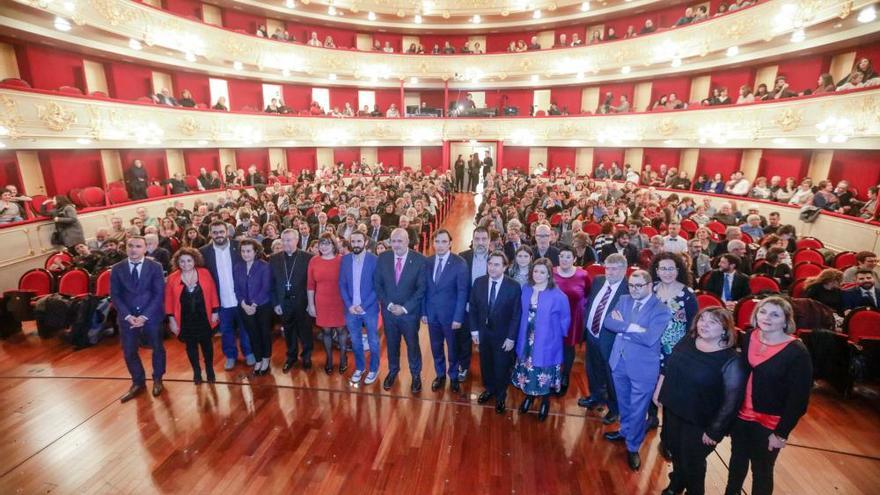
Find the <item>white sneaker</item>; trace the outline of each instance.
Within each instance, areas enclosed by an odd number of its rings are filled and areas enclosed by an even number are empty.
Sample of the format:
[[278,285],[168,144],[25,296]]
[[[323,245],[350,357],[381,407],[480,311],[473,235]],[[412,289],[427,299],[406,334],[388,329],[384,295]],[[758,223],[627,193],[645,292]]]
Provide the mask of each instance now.
[[350,380],[352,384],[355,384],[360,383],[364,373],[364,371],[360,370],[356,370],[353,374]]
[[374,383],[378,378],[378,373],[376,372],[369,372],[365,380],[365,384],[369,385],[370,384]]
[[236,363],[235,359],[231,358],[227,358],[224,367],[225,370],[228,371],[232,370],[235,367]]

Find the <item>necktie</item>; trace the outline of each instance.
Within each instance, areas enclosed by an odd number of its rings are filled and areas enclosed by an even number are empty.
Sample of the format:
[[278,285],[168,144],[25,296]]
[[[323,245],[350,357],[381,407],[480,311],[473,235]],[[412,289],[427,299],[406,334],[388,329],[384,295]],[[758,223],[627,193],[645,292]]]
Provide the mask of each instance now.
[[731,300],[731,285],[730,278],[729,274],[724,274],[723,277],[722,300],[727,301]]
[[141,264],[141,262],[132,262],[131,279],[136,284],[139,280],[139,267]]
[[602,315],[609,301],[611,293],[611,286],[609,285],[603,294],[595,311],[591,324],[590,330],[594,337],[598,337],[601,327],[602,319]]
[[492,281],[492,283],[489,298],[489,306],[490,312],[494,306],[497,294],[497,281]]
[[379,228],[375,227],[374,227],[373,234],[372,239],[373,237],[374,242],[378,242]]
[[402,266],[403,258],[402,258],[397,257],[395,263],[395,283],[399,283],[403,265]]
[[634,304],[633,309],[633,317],[638,316],[639,313],[642,306],[642,302],[638,301],[637,300]]
[[442,273],[443,269],[444,258],[437,258],[436,267],[434,277],[434,282],[438,282],[437,281],[440,277]]

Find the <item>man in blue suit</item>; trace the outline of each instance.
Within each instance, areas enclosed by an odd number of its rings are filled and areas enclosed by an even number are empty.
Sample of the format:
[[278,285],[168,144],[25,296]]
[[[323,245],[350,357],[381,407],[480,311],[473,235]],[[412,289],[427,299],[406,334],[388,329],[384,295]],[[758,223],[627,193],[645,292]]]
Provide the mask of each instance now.
[[373,285],[373,281],[378,257],[364,250],[368,238],[362,231],[353,231],[350,236],[351,252],[342,258],[339,276],[340,293],[346,308],[346,325],[351,336],[351,343],[355,357],[356,369],[351,378],[351,384],[360,383],[366,367],[361,327],[366,327],[370,356],[370,367],[364,383],[373,384],[378,376],[380,355],[378,329],[379,303]]
[[[425,281],[425,294],[422,313],[422,322],[428,325],[429,334],[436,375],[431,387],[433,392],[443,388],[448,373],[451,383],[452,392],[460,393],[460,384],[458,378],[458,361],[457,345],[455,333],[461,330],[464,321],[470,281],[467,263],[460,257],[450,252],[452,236],[446,229],[440,229],[434,235],[435,254],[426,260],[424,273]],[[444,341],[448,355],[448,368],[444,347]]]
[[405,228],[396,228],[390,236],[391,250],[382,253],[379,257],[374,275],[374,288],[381,302],[381,308],[385,331],[389,368],[389,373],[383,382],[383,388],[390,391],[400,370],[400,349],[401,337],[406,341],[409,366],[412,376],[411,392],[415,394],[421,391],[421,355],[418,334],[420,324],[421,308],[425,291],[424,270],[425,258],[420,254],[409,249],[409,235]]
[[146,378],[144,369],[138,353],[142,335],[152,349],[153,383],[152,396],[159,396],[163,389],[162,380],[165,370],[165,351],[163,343],[164,299],[165,286],[162,266],[156,262],[145,258],[146,242],[142,236],[131,236],[126,243],[128,258],[112,266],[111,273],[110,295],[117,312],[117,322],[119,327],[125,362],[132,379],[132,386],[120,400],[124,403],[134,398],[144,390]]
[[511,368],[514,358],[513,351],[519,328],[522,310],[520,285],[513,279],[504,275],[508,262],[506,256],[499,250],[488,255],[487,274],[478,278],[474,284],[469,297],[469,326],[473,340],[479,348],[481,374],[485,389],[478,398],[478,403],[483,404],[493,397],[496,401],[496,413],[504,414],[507,387],[511,376]]
[[579,399],[578,405],[591,410],[603,404],[608,408],[602,423],[610,425],[618,419],[618,407],[611,372],[608,363],[616,334],[604,327],[612,310],[622,296],[628,293],[625,277],[627,268],[627,257],[618,253],[612,253],[604,260],[605,276],[594,278],[585,311],[585,339],[587,352],[585,361],[590,395]]
[[842,305],[844,310],[851,310],[856,308],[865,306],[875,308],[880,308],[880,290],[876,286],[875,273],[869,269],[859,269],[856,273],[856,286],[842,292]]
[[221,334],[221,344],[223,352],[226,357],[226,363],[224,369],[228,371],[234,368],[237,359],[236,338],[236,332],[238,333],[241,352],[246,358],[247,365],[252,367],[255,363],[255,359],[251,349],[249,339],[244,327],[239,308],[238,300],[235,294],[232,266],[243,262],[239,253],[238,243],[229,239],[227,223],[217,220],[211,223],[209,232],[213,242],[200,248],[206,267],[210,272],[215,282],[220,303],[220,319],[219,330]]
[[625,441],[628,453],[628,465],[633,470],[638,470],[640,466],[639,450],[647,430],[646,415],[658,380],[660,368],[660,339],[672,315],[667,306],[653,295],[652,278],[646,270],[635,270],[628,279],[629,295],[622,296],[605,322],[605,328],[617,334],[611,353],[609,364],[611,368],[620,412],[620,431],[605,433],[605,438],[611,441]]

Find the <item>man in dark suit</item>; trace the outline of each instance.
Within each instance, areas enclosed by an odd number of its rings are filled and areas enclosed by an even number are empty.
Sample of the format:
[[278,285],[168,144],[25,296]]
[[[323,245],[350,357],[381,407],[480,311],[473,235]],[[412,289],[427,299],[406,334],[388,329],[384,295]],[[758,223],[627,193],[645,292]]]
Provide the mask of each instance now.
[[590,409],[605,405],[607,410],[603,419],[603,424],[611,424],[617,420],[619,411],[611,373],[608,363],[616,334],[604,327],[611,311],[616,305],[621,296],[629,294],[625,278],[627,267],[626,257],[618,253],[612,253],[604,260],[605,276],[600,276],[593,280],[591,290],[585,310],[585,317],[586,367],[590,396],[578,399],[578,405]]
[[[281,235],[282,251],[269,257],[269,261],[272,277],[272,299],[275,313],[280,316],[287,349],[287,356],[282,371],[287,373],[297,361],[298,357],[302,360],[302,366],[305,371],[311,368],[311,355],[313,347],[313,318],[307,313],[307,270],[312,254],[299,249],[299,232],[293,229],[285,229]],[[298,355],[300,345],[303,349]]]
[[485,389],[478,398],[478,403],[483,404],[493,397],[496,401],[496,413],[503,414],[505,410],[506,393],[514,357],[513,351],[521,317],[521,290],[519,284],[511,278],[503,275],[508,263],[503,253],[496,251],[489,255],[487,275],[479,277],[474,284],[469,296],[469,329],[474,342],[479,346],[481,375]]
[[212,242],[200,248],[205,263],[205,267],[210,271],[216,286],[220,303],[220,318],[219,331],[221,335],[221,346],[226,359],[224,369],[228,371],[233,369],[237,361],[236,332],[239,338],[239,346],[248,366],[253,366],[256,362],[250,346],[249,339],[242,320],[238,299],[235,294],[233,273],[233,266],[243,262],[238,249],[238,243],[229,239],[228,226],[221,220],[216,220],[211,223],[209,231]]
[[535,230],[535,259],[546,258],[550,260],[554,267],[559,266],[559,250],[551,245],[552,228],[548,225],[543,224],[537,226]]
[[494,163],[488,151],[486,151],[482,164],[482,175],[484,182],[489,173],[493,172],[494,167]]
[[865,306],[875,308],[880,308],[880,290],[876,286],[876,282],[874,273],[871,269],[861,268],[856,273],[856,286],[844,291],[842,295],[842,305],[844,310],[851,310],[856,308]]
[[504,253],[509,262],[513,263],[515,259],[516,253],[520,246],[524,244],[519,230],[513,229],[508,232],[507,239],[503,247]]
[[124,403],[134,398],[144,390],[146,378],[144,369],[138,353],[142,336],[152,349],[153,384],[152,395],[159,396],[163,389],[162,380],[165,370],[165,351],[163,343],[164,300],[165,284],[161,266],[156,262],[145,258],[146,243],[143,237],[134,236],[129,238],[126,245],[128,258],[112,266],[110,288],[111,299],[117,311],[117,319],[125,362],[132,379],[132,386],[120,400]]
[[[458,255],[466,262],[469,284],[469,289],[478,278],[487,274],[490,237],[488,230],[484,227],[476,227],[473,232],[472,236],[471,249],[462,252]],[[473,344],[468,326],[469,318],[466,314],[463,328],[455,334],[457,345],[456,352],[458,360],[458,381],[465,382],[472,359],[472,350]]]
[[133,166],[126,170],[124,179],[128,195],[131,200],[146,199],[147,197],[146,191],[149,180],[148,175],[141,160],[134,160]]
[[421,390],[421,354],[418,334],[420,323],[421,308],[425,290],[424,268],[425,260],[422,255],[409,249],[409,237],[406,229],[396,228],[390,236],[391,249],[380,255],[374,277],[374,287],[381,302],[389,365],[389,373],[383,382],[383,388],[390,391],[400,370],[400,348],[401,336],[406,342],[409,366],[412,376],[411,392],[417,395]]
[[[446,229],[440,229],[434,235],[435,254],[427,259],[425,265],[425,296],[422,308],[422,322],[428,325],[430,340],[436,375],[431,387],[433,392],[441,389],[444,385],[448,373],[453,393],[461,392],[458,377],[459,360],[456,352],[457,348],[455,333],[461,331],[464,321],[470,281],[467,264],[462,258],[450,252],[452,236]],[[444,348],[444,341],[448,355],[448,369]]]
[[152,259],[161,265],[164,273],[168,273],[170,266],[170,262],[171,256],[169,251],[165,248],[159,246],[159,237],[155,234],[145,234],[144,238],[147,246],[147,250],[145,256]]
[[351,378],[351,384],[358,384],[365,372],[366,364],[362,335],[362,328],[366,328],[370,355],[370,366],[365,381],[367,385],[374,383],[378,376],[380,353],[378,326],[379,303],[373,282],[378,257],[366,251],[366,235],[360,231],[356,231],[350,236],[351,252],[343,257],[341,262],[339,280],[340,293],[345,305],[346,326],[351,336],[351,342],[356,364],[356,369]]
[[639,451],[647,430],[646,416],[660,374],[660,339],[672,316],[667,306],[653,295],[651,274],[643,270],[635,270],[628,279],[629,295],[622,296],[604,323],[606,328],[616,334],[609,361],[620,410],[620,427],[618,431],[605,433],[605,438],[610,441],[625,441],[628,454],[628,465],[633,470],[638,470],[640,466]]
[[718,269],[713,271],[708,280],[706,286],[706,290],[716,295],[725,303],[733,303],[750,294],[749,281],[748,277],[739,272],[738,268],[741,263],[741,260],[738,256],[728,253],[721,255],[718,264]]
[[615,232],[612,243],[603,246],[599,254],[600,261],[604,261],[606,257],[613,253],[617,253],[622,254],[626,258],[628,265],[634,266],[638,264],[639,260],[639,253],[637,249],[629,243],[630,237],[627,231],[620,230]]
[[383,241],[389,237],[390,233],[390,229],[381,223],[381,216],[377,214],[372,214],[370,217],[370,224],[367,231],[368,238],[374,245],[379,242]]
[[325,232],[335,232],[335,227],[329,223],[328,215],[324,212],[320,212],[317,216],[317,223],[311,226],[311,236],[316,239]]
[[308,251],[309,244],[312,240],[317,239],[318,236],[312,235],[310,227],[308,223],[304,221],[300,221],[298,228],[299,234],[299,249],[304,251]]

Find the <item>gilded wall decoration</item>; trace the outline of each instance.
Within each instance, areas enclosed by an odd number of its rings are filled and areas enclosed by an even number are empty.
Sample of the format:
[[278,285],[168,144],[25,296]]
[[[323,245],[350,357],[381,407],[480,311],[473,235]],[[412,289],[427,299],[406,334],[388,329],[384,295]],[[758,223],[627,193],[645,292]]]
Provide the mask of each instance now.
[[188,137],[192,137],[200,130],[200,126],[196,119],[190,116],[188,116],[181,119],[178,127],[180,132],[184,135]]
[[789,132],[795,130],[800,124],[803,119],[803,113],[798,110],[790,108],[786,108],[779,113],[772,121],[775,124],[785,132]]
[[74,112],[53,101],[43,104],[36,104],[39,118],[48,129],[58,132],[69,130],[73,124],[77,123],[77,117]]
[[7,95],[0,95],[0,104],[3,108],[2,116],[0,116],[0,125],[6,129],[5,135],[13,140],[19,139],[22,135],[20,128],[23,122],[23,118],[19,114],[16,101]]
[[136,11],[130,8],[123,3],[116,0],[90,0],[90,3],[99,14],[112,26],[118,26],[133,21],[137,15]]
[[662,117],[657,123],[655,127],[657,131],[661,136],[668,137],[674,134],[678,129],[678,127],[675,122],[671,118],[667,117]]

